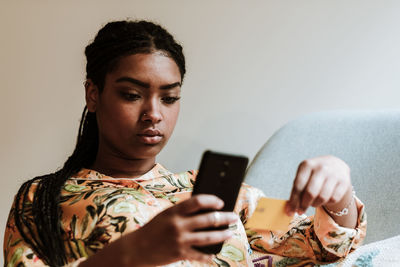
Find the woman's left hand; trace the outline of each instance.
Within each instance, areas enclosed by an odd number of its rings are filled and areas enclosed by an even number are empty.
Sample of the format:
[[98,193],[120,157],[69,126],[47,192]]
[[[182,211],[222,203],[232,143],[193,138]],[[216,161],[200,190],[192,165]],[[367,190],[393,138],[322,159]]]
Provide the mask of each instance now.
[[[289,200],[286,206],[286,213],[291,215],[295,212],[302,214],[311,206],[315,207],[324,206],[329,210],[339,211],[348,206],[354,214],[355,205],[352,200],[352,186],[350,176],[350,168],[345,162],[338,158],[333,156],[322,156],[305,160],[299,165]],[[331,216],[337,221],[347,221],[347,218],[335,218],[335,215]],[[353,225],[355,216],[350,213],[350,224]],[[354,204],[351,208],[349,203]]]

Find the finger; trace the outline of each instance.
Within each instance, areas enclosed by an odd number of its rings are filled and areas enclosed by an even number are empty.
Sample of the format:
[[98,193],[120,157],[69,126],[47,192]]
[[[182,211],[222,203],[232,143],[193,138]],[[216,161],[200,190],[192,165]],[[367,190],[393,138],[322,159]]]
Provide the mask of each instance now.
[[339,183],[335,188],[333,193],[329,201],[330,204],[332,204],[340,202],[346,193],[347,191],[347,187],[346,183]]
[[318,207],[325,204],[329,202],[337,185],[337,181],[336,179],[332,179],[327,178],[325,181],[319,194],[311,204],[311,206],[316,207]]
[[300,205],[299,212],[301,214],[305,212],[306,210],[316,198],[319,194],[322,188],[322,186],[325,181],[324,173],[320,171],[313,171],[307,185],[303,191],[301,195]]
[[204,231],[192,232],[189,236],[187,240],[189,245],[198,246],[204,246],[218,244],[225,241],[233,236],[233,232],[231,230],[227,229],[226,230]]
[[238,218],[238,217],[235,213],[231,212],[208,212],[210,213],[206,213],[193,216],[187,219],[185,222],[190,230],[200,229],[210,227],[217,227],[231,224],[237,222]]
[[222,200],[217,197],[213,195],[200,194],[195,196],[194,196],[189,199],[182,202],[173,207],[172,209],[180,214],[187,215],[197,212],[201,210],[218,210],[222,208],[224,204]]
[[299,165],[293,185],[290,197],[285,207],[288,214],[292,214],[295,210],[296,211],[300,204],[300,195],[307,183],[310,176],[312,170],[310,161],[305,160],[307,161],[304,161]]

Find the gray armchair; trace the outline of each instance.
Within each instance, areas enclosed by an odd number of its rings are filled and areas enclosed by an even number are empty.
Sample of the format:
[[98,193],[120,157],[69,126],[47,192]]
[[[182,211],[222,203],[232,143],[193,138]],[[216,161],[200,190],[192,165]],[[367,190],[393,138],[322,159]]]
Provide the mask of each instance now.
[[286,199],[289,197],[292,183],[299,163],[304,159],[328,154],[337,156],[347,162],[351,169],[352,181],[357,195],[364,203],[366,207],[368,225],[367,234],[364,244],[384,239],[400,234],[400,202],[399,198],[400,182],[400,111],[330,111],[310,114],[290,122],[279,130],[272,136],[258,153],[248,169],[245,182],[260,188],[270,197]]

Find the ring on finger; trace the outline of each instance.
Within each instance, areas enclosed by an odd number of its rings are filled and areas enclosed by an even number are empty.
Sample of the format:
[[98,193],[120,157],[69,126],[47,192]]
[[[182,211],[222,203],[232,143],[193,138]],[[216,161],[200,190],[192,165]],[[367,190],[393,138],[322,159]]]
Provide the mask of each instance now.
[[220,212],[214,212],[213,214],[214,220],[213,226],[214,224],[214,226],[218,226],[220,222]]

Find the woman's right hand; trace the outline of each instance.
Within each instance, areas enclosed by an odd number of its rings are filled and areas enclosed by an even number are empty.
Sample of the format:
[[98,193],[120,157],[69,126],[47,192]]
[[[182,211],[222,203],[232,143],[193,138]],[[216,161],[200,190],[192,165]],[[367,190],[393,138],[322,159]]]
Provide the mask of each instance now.
[[165,210],[156,216],[141,228],[120,238],[80,265],[81,266],[99,266],[107,261],[99,260],[108,254],[114,258],[114,266],[116,258],[121,260],[121,266],[155,266],[164,265],[181,260],[191,260],[211,263],[212,255],[204,254],[193,248],[193,246],[203,246],[221,243],[232,236],[233,234],[229,229],[225,230],[197,231],[204,228],[222,226],[237,222],[238,216],[232,212],[211,211],[206,213],[196,214],[200,210],[220,210],[224,204],[222,200],[212,195],[196,195],[191,198]]
[[160,213],[140,229],[136,233],[139,238],[140,247],[138,251],[143,251],[140,255],[151,254],[146,258],[146,262],[150,265],[162,265],[181,260],[192,260],[206,262],[212,261],[212,256],[200,252],[192,247],[194,246],[202,246],[220,243],[231,237],[233,233],[229,230],[209,231],[195,231],[203,228],[212,227],[216,227],[233,223],[238,220],[238,216],[231,212],[225,212],[215,211],[199,214],[194,214],[201,210],[220,210],[224,204],[222,200],[212,195],[197,195],[172,207]]

